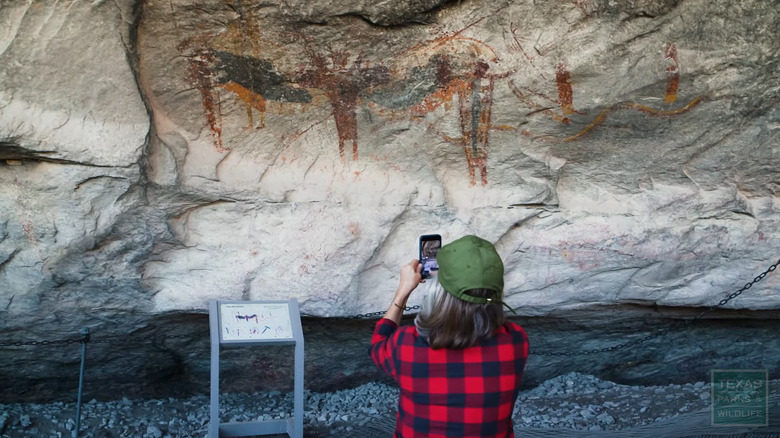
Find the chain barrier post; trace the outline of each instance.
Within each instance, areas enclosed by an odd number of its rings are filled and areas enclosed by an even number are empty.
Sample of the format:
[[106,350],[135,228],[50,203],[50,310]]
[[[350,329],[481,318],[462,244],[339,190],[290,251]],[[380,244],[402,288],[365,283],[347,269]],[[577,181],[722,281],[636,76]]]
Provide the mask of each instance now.
[[85,327],[81,331],[81,358],[79,378],[79,382],[77,400],[76,421],[75,428],[73,432],[73,438],[78,438],[80,431],[81,409],[85,365],[86,353],[86,346],[89,341],[90,337],[89,329]]

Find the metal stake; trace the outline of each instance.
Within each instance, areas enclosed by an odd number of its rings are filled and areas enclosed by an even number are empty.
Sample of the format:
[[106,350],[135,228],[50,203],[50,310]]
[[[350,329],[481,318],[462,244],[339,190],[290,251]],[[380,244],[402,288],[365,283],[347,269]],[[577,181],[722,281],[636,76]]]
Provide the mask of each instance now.
[[75,428],[72,434],[74,438],[79,438],[81,416],[81,410],[84,374],[86,354],[86,347],[90,337],[89,330],[87,327],[81,329],[81,358],[77,402],[76,421]]

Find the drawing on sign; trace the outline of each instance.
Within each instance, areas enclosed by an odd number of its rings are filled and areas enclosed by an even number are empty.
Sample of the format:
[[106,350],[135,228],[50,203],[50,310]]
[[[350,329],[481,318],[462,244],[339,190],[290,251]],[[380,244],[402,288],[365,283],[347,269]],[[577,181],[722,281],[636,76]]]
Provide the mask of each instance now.
[[237,303],[233,304],[222,304],[220,308],[222,338],[224,341],[243,340],[284,339],[293,337],[291,326],[288,303]]
[[246,320],[244,321],[249,321],[253,319],[254,319],[255,323],[259,323],[257,314],[247,315],[236,314],[236,317],[237,321]]

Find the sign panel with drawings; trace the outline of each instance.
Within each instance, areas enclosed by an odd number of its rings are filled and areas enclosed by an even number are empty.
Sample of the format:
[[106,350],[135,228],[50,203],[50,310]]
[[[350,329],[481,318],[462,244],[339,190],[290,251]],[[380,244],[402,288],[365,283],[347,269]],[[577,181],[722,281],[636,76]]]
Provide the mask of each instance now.
[[221,303],[220,307],[221,329],[221,342],[228,342],[234,341],[243,342],[257,340],[275,340],[292,339],[293,336],[289,305],[287,302],[275,303],[271,302],[265,303]]

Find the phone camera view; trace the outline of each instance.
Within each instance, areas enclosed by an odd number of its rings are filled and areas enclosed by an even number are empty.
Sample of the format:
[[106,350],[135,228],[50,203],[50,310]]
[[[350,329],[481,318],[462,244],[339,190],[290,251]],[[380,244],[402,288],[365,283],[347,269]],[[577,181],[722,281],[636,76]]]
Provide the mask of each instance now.
[[431,278],[431,271],[437,271],[439,268],[435,257],[441,247],[441,238],[438,236],[423,236],[420,240],[420,261],[422,265],[422,278]]

